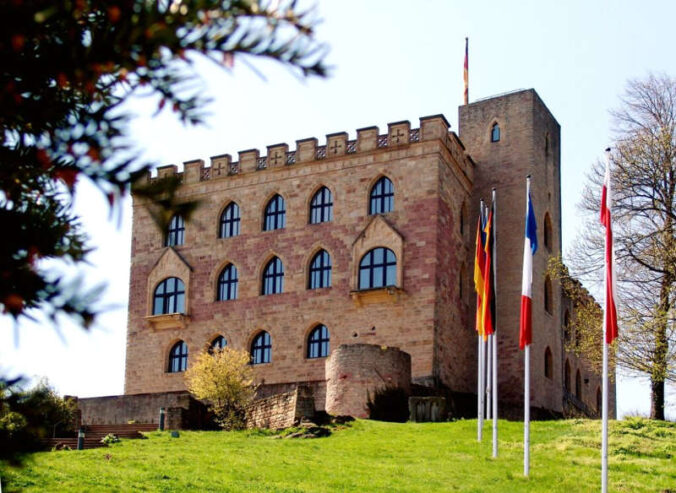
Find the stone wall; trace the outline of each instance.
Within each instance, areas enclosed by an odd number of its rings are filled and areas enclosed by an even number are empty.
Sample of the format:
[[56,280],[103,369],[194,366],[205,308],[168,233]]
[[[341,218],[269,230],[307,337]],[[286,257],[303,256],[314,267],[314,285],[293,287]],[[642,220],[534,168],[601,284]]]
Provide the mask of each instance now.
[[363,418],[368,417],[367,403],[369,395],[372,396],[377,389],[390,386],[403,388],[406,392],[410,392],[411,384],[411,355],[396,348],[365,344],[349,344],[338,347],[330,356],[326,362],[326,379],[327,383],[326,404],[326,411],[332,415],[347,415]]
[[293,426],[303,417],[312,418],[315,412],[314,403],[314,399],[311,388],[306,386],[298,386],[294,390],[255,400],[246,410],[246,422],[247,428],[260,428],[281,429]]
[[171,423],[166,422],[166,428],[182,429],[187,427],[194,428],[208,427],[209,421],[205,406],[185,392],[165,392],[161,393],[154,393],[86,398],[81,398],[76,401],[81,415],[81,425],[104,424],[125,424],[132,420],[138,423],[159,423],[160,408],[164,407],[167,411],[169,417],[169,409],[171,409]]

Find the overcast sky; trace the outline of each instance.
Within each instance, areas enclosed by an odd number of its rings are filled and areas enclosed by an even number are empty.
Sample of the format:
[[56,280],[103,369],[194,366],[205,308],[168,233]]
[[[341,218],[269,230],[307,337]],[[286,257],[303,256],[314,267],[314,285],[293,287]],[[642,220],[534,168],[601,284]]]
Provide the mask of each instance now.
[[[457,132],[457,108],[463,101],[462,69],[465,37],[470,37],[470,101],[521,88],[534,88],[561,125],[562,161],[563,252],[574,240],[579,219],[577,208],[586,172],[612,138],[609,110],[617,106],[627,80],[661,72],[676,76],[675,35],[676,2],[623,0],[511,1],[323,1],[315,4],[321,22],[316,35],[331,47],[327,61],[333,68],[330,79],[300,80],[285,68],[261,61],[250,61],[265,77],[264,81],[240,59],[230,74],[207,62],[197,62],[206,92],[212,96],[207,127],[185,128],[168,112],[152,119],[157,100],[136,98],[129,107],[136,114],[131,133],[143,154],[163,166],[200,158],[208,162],[210,156],[258,147],[264,156],[265,146],[286,141],[294,149],[296,140],[315,136],[323,144],[327,134],[346,130],[353,139],[357,128],[374,125],[386,132],[387,123],[408,119],[415,128],[421,116],[443,113]],[[122,216],[111,221],[105,200],[89,187],[80,186],[77,206],[96,249],[90,256],[87,283],[107,282],[106,303],[117,308],[110,310],[89,333],[63,323],[60,331],[24,322],[17,329],[10,319],[0,317],[0,374],[46,376],[62,393],[86,396],[121,394],[123,389],[131,223],[131,204],[126,202]],[[618,412],[649,412],[649,386],[639,380],[622,378],[618,387]],[[676,395],[669,393],[669,416],[676,418]]]

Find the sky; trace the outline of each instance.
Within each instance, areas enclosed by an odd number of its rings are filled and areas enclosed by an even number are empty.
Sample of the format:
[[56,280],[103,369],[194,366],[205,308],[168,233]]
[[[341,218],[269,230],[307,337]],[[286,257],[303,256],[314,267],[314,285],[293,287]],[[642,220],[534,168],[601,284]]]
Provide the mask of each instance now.
[[[608,111],[618,106],[627,81],[656,72],[676,76],[676,31],[672,26],[676,13],[676,2],[649,0],[639,3],[634,0],[501,1],[381,0],[320,0],[313,4],[318,18],[317,38],[330,48],[326,61],[332,68],[329,79],[302,79],[286,68],[267,61],[237,59],[231,72],[203,60],[194,62],[206,92],[212,98],[205,127],[184,128],[168,110],[153,118],[156,98],[134,98],[127,107],[134,116],[130,132],[141,154],[163,166],[229,153],[235,157],[240,150],[258,148],[263,156],[267,145],[285,142],[294,150],[296,140],[316,136],[323,145],[326,134],[347,131],[353,140],[357,128],[375,125],[385,132],[388,122],[408,120],[417,128],[421,116],[443,113],[457,133],[457,107],[462,104],[464,41],[469,36],[469,88],[470,101],[518,89],[534,88],[561,125],[562,232],[564,255],[576,237],[580,216],[577,208],[587,171],[612,140],[612,122]],[[88,285],[106,282],[105,302],[110,308],[88,333],[64,321],[56,331],[52,326],[23,321],[18,327],[10,318],[0,316],[0,374],[45,377],[63,394],[85,396],[122,394],[123,390],[131,229],[131,202],[127,199],[120,214],[111,216],[104,198],[84,182],[78,186],[75,206],[95,248],[84,271]],[[618,379],[618,415],[649,412],[649,387],[646,380],[620,375]],[[676,420],[676,390],[669,390],[667,416]]]

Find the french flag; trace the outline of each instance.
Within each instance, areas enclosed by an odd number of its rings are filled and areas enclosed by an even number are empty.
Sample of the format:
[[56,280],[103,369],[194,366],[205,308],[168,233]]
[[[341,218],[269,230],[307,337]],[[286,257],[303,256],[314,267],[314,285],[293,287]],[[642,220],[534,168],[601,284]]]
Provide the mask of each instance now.
[[533,257],[537,249],[537,230],[535,216],[530,195],[530,178],[528,178],[527,185],[527,200],[524,249],[522,287],[519,341],[519,346],[522,350],[532,342],[532,283]]

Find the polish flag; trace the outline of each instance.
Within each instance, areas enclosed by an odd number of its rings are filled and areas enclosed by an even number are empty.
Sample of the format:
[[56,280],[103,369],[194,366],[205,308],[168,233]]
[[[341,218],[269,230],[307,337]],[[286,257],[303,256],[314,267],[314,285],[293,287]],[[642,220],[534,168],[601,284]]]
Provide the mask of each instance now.
[[537,250],[537,230],[535,216],[530,195],[530,180],[528,180],[527,191],[527,201],[523,266],[522,289],[519,341],[519,346],[522,350],[532,342],[532,284],[533,256]]
[[618,335],[617,316],[615,301],[614,249],[613,248],[613,240],[611,224],[611,195],[610,172],[609,160],[607,157],[606,162],[605,174],[602,192],[600,216],[600,220],[605,228],[605,311],[604,315],[605,329],[605,339],[607,344],[611,344]]

